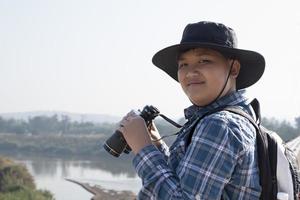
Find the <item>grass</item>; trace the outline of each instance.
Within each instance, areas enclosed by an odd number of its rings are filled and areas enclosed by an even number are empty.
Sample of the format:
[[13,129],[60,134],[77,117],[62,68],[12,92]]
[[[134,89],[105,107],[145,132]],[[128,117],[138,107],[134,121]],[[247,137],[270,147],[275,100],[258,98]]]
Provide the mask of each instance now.
[[25,166],[21,165],[15,163],[9,159],[4,157],[0,157],[0,200],[54,200],[53,195],[49,191],[43,190],[37,190],[34,182],[33,178]]

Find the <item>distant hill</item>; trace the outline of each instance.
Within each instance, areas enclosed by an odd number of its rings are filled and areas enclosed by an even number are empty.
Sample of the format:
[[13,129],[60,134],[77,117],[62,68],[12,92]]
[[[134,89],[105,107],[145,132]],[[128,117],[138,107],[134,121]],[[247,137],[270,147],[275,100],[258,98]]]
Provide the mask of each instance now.
[[59,119],[63,116],[69,116],[71,121],[84,122],[101,123],[105,122],[110,123],[115,123],[121,120],[121,117],[111,115],[103,114],[86,114],[76,113],[57,111],[34,111],[32,112],[25,112],[5,113],[0,113],[0,116],[4,118],[5,119],[14,119],[27,121],[30,117],[31,118],[38,116],[45,116],[50,117],[54,115],[57,115]]

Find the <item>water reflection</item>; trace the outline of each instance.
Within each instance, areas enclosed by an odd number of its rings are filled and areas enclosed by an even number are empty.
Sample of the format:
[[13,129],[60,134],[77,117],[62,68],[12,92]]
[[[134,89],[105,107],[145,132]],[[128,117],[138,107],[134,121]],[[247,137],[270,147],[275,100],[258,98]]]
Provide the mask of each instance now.
[[30,162],[30,164],[37,175],[43,174],[44,175],[49,175],[51,176],[57,173],[57,167],[61,168],[65,176],[68,176],[68,170],[71,166],[75,167],[79,167],[91,170],[94,169],[101,169],[109,172],[113,175],[127,174],[129,178],[130,177],[135,177],[136,175],[132,165],[131,161],[133,157],[130,155],[125,155],[125,154],[118,158],[113,157],[107,153],[103,153],[98,156],[88,157],[87,156],[83,157],[46,157],[39,155],[5,155],[11,157],[17,160]]
[[75,158],[60,158],[36,156],[12,155],[8,156],[25,165],[33,176],[39,189],[47,189],[54,193],[57,200],[63,200],[68,199],[77,200],[90,199],[92,195],[76,184],[65,181],[65,178],[70,178],[84,182],[96,184],[108,189],[123,190],[129,190],[135,192],[136,194],[141,186],[141,182],[134,172],[131,161],[133,156],[124,155],[120,158],[115,158],[110,155],[103,155],[95,157]]

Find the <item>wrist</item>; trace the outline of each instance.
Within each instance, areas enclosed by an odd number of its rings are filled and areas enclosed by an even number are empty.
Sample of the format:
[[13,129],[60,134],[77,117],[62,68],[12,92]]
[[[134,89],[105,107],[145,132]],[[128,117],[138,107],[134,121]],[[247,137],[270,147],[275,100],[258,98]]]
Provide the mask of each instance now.
[[162,140],[160,140],[158,141],[152,142],[155,146],[160,147],[164,144],[166,143]]
[[132,149],[132,150],[135,155],[139,153],[141,150],[147,146],[152,145],[152,143],[150,142],[146,142],[140,145],[134,147],[136,148]]

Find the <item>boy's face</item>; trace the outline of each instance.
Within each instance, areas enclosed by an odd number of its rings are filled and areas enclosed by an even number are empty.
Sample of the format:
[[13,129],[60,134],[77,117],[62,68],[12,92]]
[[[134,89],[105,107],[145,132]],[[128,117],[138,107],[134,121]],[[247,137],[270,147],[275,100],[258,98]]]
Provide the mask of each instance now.
[[[218,96],[225,84],[229,71],[231,62],[218,52],[210,49],[199,48],[195,49],[192,49],[185,52],[180,55],[178,61],[178,79],[184,91],[188,97],[195,105],[202,106],[208,105],[210,103]],[[233,81],[230,77],[227,84],[221,96],[223,96],[231,91],[235,90],[235,80]]]

